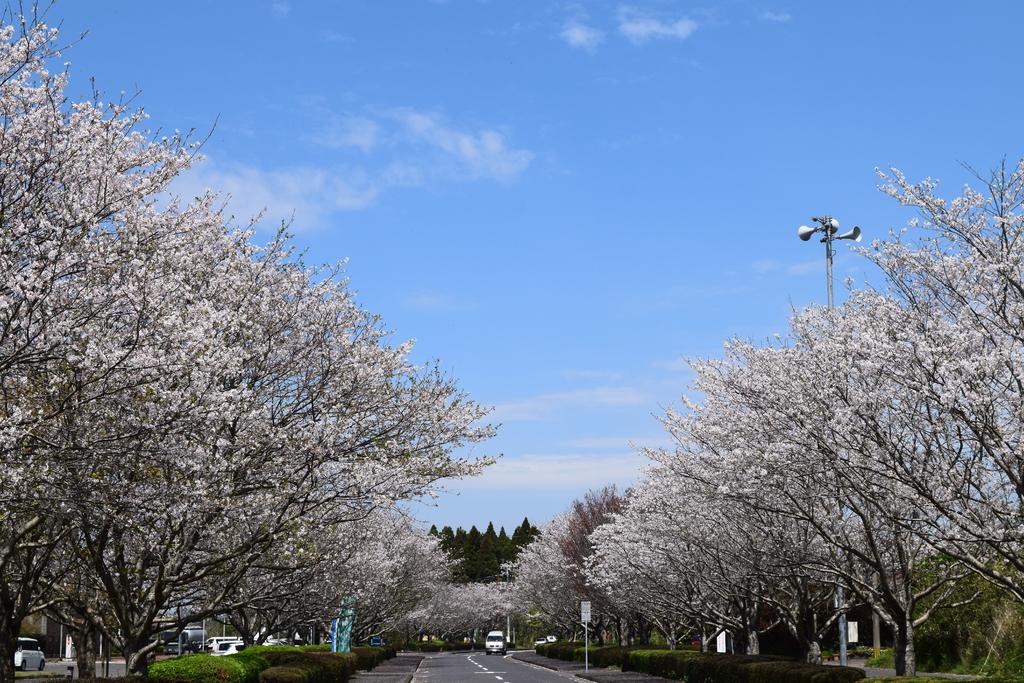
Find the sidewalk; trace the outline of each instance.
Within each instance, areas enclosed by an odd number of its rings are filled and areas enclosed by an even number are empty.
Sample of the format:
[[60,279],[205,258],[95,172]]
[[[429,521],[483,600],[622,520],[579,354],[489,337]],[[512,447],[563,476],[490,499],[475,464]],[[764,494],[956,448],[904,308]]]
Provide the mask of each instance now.
[[360,672],[351,680],[363,683],[410,683],[424,656],[418,653],[400,653],[393,658],[383,662],[368,672]]

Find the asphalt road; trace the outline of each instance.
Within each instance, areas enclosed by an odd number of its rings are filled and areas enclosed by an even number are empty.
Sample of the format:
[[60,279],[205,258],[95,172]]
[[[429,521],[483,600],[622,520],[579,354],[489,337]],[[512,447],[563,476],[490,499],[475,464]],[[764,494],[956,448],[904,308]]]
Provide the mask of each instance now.
[[[68,666],[75,666],[74,676],[78,679],[79,675],[76,663],[72,660],[46,660],[45,671],[58,673],[62,678],[66,676]],[[116,677],[125,675],[125,665],[123,659],[110,661],[110,677]],[[98,662],[96,668],[95,677],[103,677],[104,671],[104,667],[102,662]]]
[[478,652],[472,654],[460,653],[446,653],[424,659],[413,679],[413,683],[492,683],[497,680],[506,683],[562,683],[571,678],[553,671],[529,665],[510,658]]

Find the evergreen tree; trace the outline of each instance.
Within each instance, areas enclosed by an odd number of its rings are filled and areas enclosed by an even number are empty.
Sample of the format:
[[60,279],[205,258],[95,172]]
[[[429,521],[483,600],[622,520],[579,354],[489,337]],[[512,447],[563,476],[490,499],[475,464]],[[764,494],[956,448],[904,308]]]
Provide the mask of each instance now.
[[473,525],[468,532],[460,526],[453,531],[449,525],[438,531],[432,526],[431,533],[439,538],[440,545],[454,566],[452,580],[457,583],[502,580],[501,569],[505,563],[515,560],[522,548],[529,544],[540,532],[524,518],[523,523],[509,536],[503,526],[496,533],[493,522],[489,522],[483,534]]

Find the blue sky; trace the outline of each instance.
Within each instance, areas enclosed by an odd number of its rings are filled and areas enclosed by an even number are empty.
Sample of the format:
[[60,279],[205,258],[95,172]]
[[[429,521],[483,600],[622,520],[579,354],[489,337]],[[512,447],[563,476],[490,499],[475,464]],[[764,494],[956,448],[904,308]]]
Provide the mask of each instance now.
[[[656,417],[686,391],[685,357],[716,355],[731,334],[759,340],[784,330],[791,307],[824,302],[822,246],[798,242],[794,230],[816,213],[829,213],[873,239],[904,223],[909,214],[877,191],[876,167],[900,166],[910,177],[937,176],[952,193],[967,179],[961,161],[983,169],[1024,154],[1020,126],[1023,94],[1015,71],[1024,3],[900,2],[486,2],[481,0],[136,2],[61,0],[48,17],[70,36],[89,31],[70,51],[73,96],[88,96],[91,76],[108,97],[135,93],[156,127],[211,131],[204,163],[178,183],[182,193],[210,187],[231,192],[231,209],[242,218],[266,208],[266,225],[289,218],[310,262],[349,259],[348,274],[364,305],[381,314],[400,339],[415,338],[417,359],[438,358],[476,400],[494,407],[500,435],[476,452],[505,456],[494,469],[417,513],[429,523],[516,525],[525,514],[537,523],[553,516],[588,487],[632,481],[641,463],[630,445],[665,445]],[[872,277],[864,261],[843,248],[837,256],[837,281]]]

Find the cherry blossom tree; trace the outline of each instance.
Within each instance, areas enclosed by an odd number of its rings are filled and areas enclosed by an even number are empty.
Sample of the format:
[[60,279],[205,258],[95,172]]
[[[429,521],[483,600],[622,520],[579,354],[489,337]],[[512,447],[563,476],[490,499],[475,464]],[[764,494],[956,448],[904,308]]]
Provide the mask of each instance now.
[[917,404],[906,406],[900,414],[919,447],[902,455],[887,472],[911,493],[917,514],[909,528],[939,551],[961,561],[1020,600],[1024,600],[1024,531],[1024,463],[1021,439],[1024,410],[1022,348],[1024,221],[1024,162],[1011,166],[1003,164],[986,176],[976,174],[981,190],[965,187],[960,196],[944,200],[932,178],[912,184],[897,169],[883,175],[885,192],[919,214],[907,227],[863,252],[886,273],[891,293],[905,312],[903,326],[893,331],[900,363],[891,381],[903,395],[917,397]]
[[[410,363],[410,344],[391,345],[381,320],[357,306],[339,267],[309,268],[295,255],[283,233],[258,246],[253,230],[229,227],[213,194],[184,200],[167,197],[168,183],[191,163],[194,149],[185,139],[139,132],[146,115],[119,105],[65,100],[66,74],[50,75],[46,66],[57,56],[56,33],[38,21],[24,20],[19,27],[4,26],[0,55],[0,104],[3,120],[0,156],[8,171],[0,182],[0,270],[0,363],[3,385],[0,444],[4,512],[0,564],[0,667],[9,667],[14,634],[25,614],[51,605],[89,605],[98,591],[111,624],[95,620],[126,654],[129,672],[143,673],[157,632],[230,608],[229,594],[253,567],[268,567],[268,557],[287,555],[309,529],[347,525],[398,501],[429,494],[438,479],[472,474],[485,462],[454,459],[451,450],[491,435],[478,421],[485,414],[435,366]],[[85,579],[76,598],[51,569],[55,550],[70,533]],[[217,577],[222,593],[210,593],[210,577]]]
[[[180,135],[151,141],[137,131],[143,114],[95,101],[69,103],[63,95],[67,74],[50,72],[47,65],[59,57],[56,32],[34,16],[6,18],[0,32],[0,163],[6,169],[0,181],[0,395],[0,488],[4,513],[0,530],[0,679],[10,680],[13,643],[21,621],[29,612],[39,609],[57,574],[47,571],[59,544],[69,528],[63,464],[85,454],[72,438],[69,449],[59,436],[73,421],[80,406],[96,399],[98,386],[127,352],[123,347],[101,358],[87,340],[86,330],[113,319],[118,284],[111,278],[131,255],[117,235],[126,215],[163,186],[188,163],[192,149]],[[138,233],[130,238],[142,250],[149,244]]]

